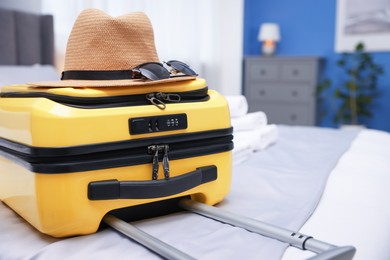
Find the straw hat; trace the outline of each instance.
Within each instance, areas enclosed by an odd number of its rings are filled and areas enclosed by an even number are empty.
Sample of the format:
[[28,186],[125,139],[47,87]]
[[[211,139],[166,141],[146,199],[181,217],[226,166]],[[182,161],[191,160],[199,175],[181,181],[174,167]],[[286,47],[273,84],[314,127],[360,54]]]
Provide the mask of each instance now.
[[[149,19],[143,12],[136,12],[117,17],[112,17],[101,11],[96,9],[87,9],[82,12],[77,19],[74,25],[68,40],[64,68],[64,72],[72,71],[115,71],[130,70],[143,63],[150,62],[159,62],[158,56],[155,47],[153,29]],[[47,82],[35,82],[30,84],[34,86],[53,87],[98,87],[121,86],[135,86],[153,84],[184,80],[194,79],[196,77],[190,76],[185,76],[159,80],[133,79],[119,79],[111,78],[102,80],[80,79],[68,79],[59,81]]]

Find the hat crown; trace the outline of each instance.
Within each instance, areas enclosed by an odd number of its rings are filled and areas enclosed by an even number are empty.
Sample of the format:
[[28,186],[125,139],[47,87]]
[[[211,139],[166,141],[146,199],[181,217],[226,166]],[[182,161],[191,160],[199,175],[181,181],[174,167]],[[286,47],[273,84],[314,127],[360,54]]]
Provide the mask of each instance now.
[[80,14],[75,23],[72,30],[68,41],[64,66],[64,70],[129,70],[140,64],[147,62],[157,62],[159,61],[155,46],[153,30],[151,23],[147,16],[141,12],[135,12],[114,18],[97,9],[87,9]]

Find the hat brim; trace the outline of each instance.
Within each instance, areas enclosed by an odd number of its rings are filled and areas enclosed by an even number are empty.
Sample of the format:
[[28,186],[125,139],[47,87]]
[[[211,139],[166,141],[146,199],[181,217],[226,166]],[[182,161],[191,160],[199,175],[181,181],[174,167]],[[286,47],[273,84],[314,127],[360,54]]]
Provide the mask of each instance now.
[[181,76],[179,77],[172,77],[168,79],[157,80],[151,81],[153,80],[136,79],[114,80],[68,80],[54,81],[34,82],[26,83],[32,87],[127,87],[132,86],[153,85],[180,81],[189,80],[193,80],[197,77],[193,76]]

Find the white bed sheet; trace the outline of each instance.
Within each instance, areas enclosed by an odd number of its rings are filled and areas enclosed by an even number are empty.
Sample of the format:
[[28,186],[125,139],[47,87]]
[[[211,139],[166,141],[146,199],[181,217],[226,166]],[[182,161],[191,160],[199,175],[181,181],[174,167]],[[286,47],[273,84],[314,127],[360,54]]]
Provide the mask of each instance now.
[[[337,245],[353,245],[357,250],[354,260],[367,260],[371,259],[382,260],[390,260],[390,205],[389,201],[390,195],[390,133],[367,129],[361,132],[356,138],[348,152],[344,154],[330,175],[325,191],[315,212],[299,231],[304,234],[309,234],[317,239],[330,242]],[[315,254],[308,251],[302,251],[289,246],[284,255],[283,260],[305,259]]]
[[[352,245],[357,246],[359,259],[390,259],[388,246],[390,242],[389,233],[389,207],[385,200],[389,197],[389,160],[390,134],[366,129],[353,141],[351,148],[344,155],[332,172],[324,195],[319,206],[300,232],[337,245]],[[285,244],[190,213],[177,213],[172,215],[136,222],[139,228],[200,259],[266,259],[279,259],[282,255]],[[0,205],[0,259],[32,259],[100,259],[129,257],[133,259],[160,259],[144,248],[130,241],[123,236],[109,229],[103,230],[95,234],[61,240],[53,239],[38,233],[4,205]],[[295,197],[291,196],[291,203],[284,209],[272,204],[267,198],[256,197],[256,187],[260,190],[266,189],[271,192],[270,197],[277,201],[280,196],[289,196],[288,192],[278,190],[278,185],[272,185],[272,175],[267,179],[259,178],[258,174],[267,174],[269,170],[256,172],[252,169],[262,169],[258,157],[268,157],[267,162],[273,159],[276,146],[255,154],[248,160],[234,168],[233,184],[242,176],[249,177],[250,190],[244,182],[232,188],[232,192],[219,207],[277,224],[285,214],[291,214],[291,210],[300,215],[299,207],[306,208],[306,203],[295,203]],[[296,154],[289,154],[287,150],[282,156],[285,170],[294,180],[298,172],[295,164]],[[335,130],[307,128],[310,133],[318,133],[317,142],[325,148]],[[303,259],[310,255],[305,252],[288,249],[284,255],[284,259]],[[304,220],[293,217],[285,229],[304,225]],[[289,133],[302,133],[297,137],[300,144],[306,133],[298,128],[287,128]],[[304,153],[310,151],[306,143],[299,147],[295,147],[294,151]],[[322,159],[313,150],[311,158],[318,161],[311,162],[312,166],[319,165],[318,160]],[[282,253],[276,252],[269,252],[269,248],[282,249]],[[277,169],[279,163],[275,163],[272,170]],[[282,128],[282,138],[286,137]],[[312,199],[309,203],[319,203]],[[330,135],[321,135],[328,131]],[[336,134],[343,135],[342,131]],[[328,156],[333,155],[328,151]],[[314,175],[312,181],[316,181]]]

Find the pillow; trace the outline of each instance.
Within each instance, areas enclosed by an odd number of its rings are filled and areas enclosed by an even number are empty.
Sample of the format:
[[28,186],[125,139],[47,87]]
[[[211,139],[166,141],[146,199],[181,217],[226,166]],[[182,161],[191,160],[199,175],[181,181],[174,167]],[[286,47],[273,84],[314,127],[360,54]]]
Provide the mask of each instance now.
[[2,86],[16,84],[24,84],[28,82],[47,81],[53,81],[60,80],[60,75],[53,66],[49,65],[33,65],[31,66],[0,66],[0,87]]

